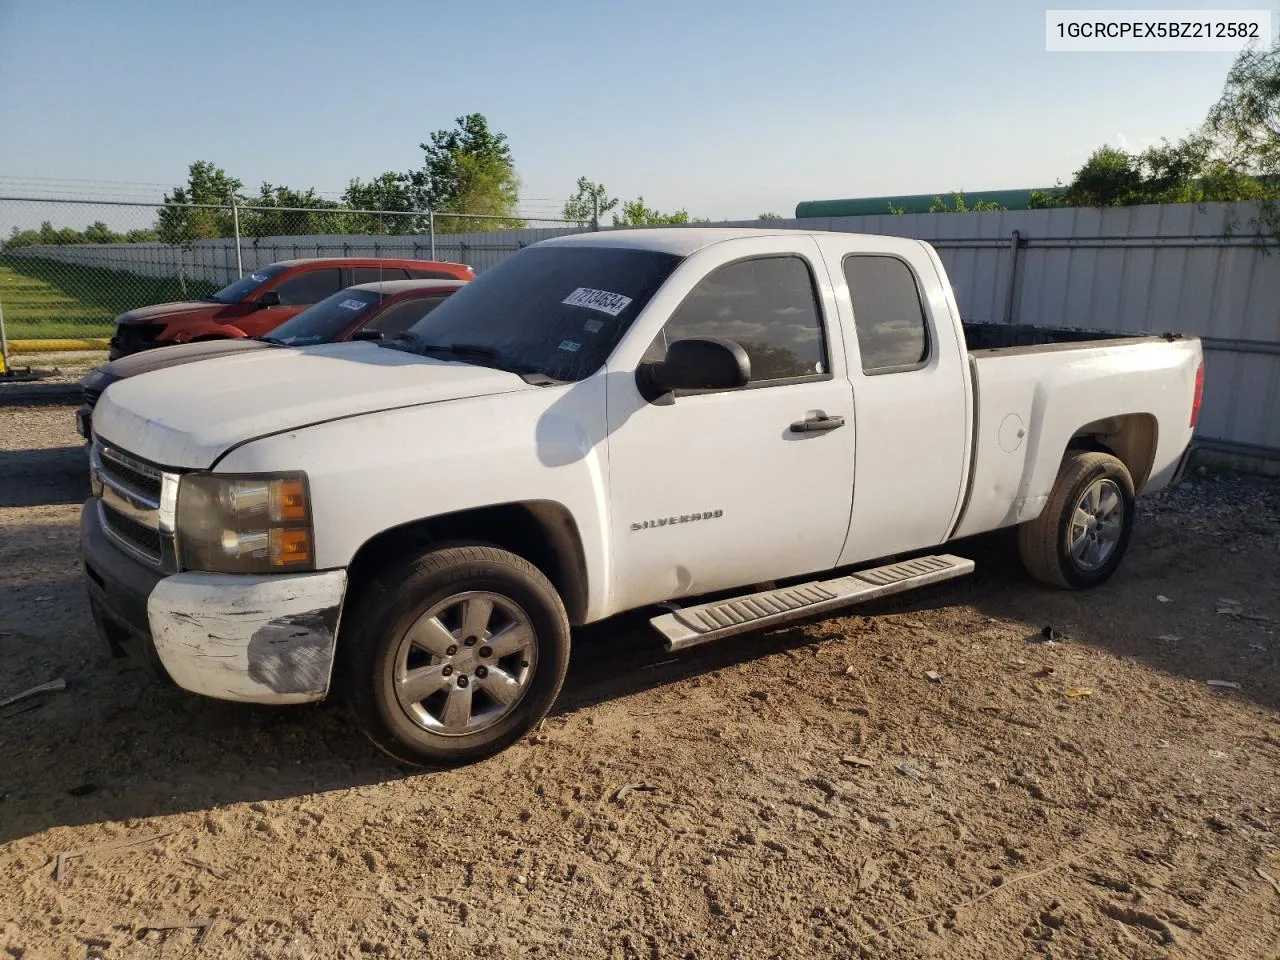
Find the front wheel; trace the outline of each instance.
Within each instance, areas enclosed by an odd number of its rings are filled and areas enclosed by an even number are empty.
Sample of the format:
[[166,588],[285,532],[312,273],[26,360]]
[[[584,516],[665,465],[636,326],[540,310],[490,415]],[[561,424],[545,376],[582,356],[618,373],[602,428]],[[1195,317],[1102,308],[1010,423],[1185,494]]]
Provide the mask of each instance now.
[[1075,589],[1095,586],[1107,580],[1117,569],[1126,550],[1132,533],[1135,494],[1132,478],[1122,461],[1109,454],[1098,452],[1076,452],[1068,455],[1062,465],[1047,504],[1040,515],[1019,527],[1019,547],[1024,566],[1034,578],[1048,585]]
[[454,766],[487,757],[516,741],[547,714],[560,690],[568,666],[570,638],[566,613],[557,592],[539,570],[515,554],[488,545],[440,547],[384,570],[357,597],[341,629],[342,677],[351,707],[361,729],[380,748],[401,761],[437,767]]

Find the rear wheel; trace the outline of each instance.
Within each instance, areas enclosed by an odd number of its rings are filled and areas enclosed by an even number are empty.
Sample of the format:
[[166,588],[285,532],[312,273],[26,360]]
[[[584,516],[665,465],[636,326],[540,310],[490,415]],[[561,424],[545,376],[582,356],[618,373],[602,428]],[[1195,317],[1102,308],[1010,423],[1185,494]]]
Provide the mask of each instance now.
[[356,599],[342,627],[343,671],[349,702],[362,730],[382,749],[403,762],[451,767],[496,753],[518,739],[546,715],[559,692],[568,665],[570,638],[565,608],[553,587],[537,569],[515,554],[487,545],[442,547],[385,569]]
[[1066,588],[1084,588],[1097,585],[1108,579],[1119,566],[1131,537],[1134,514],[1134,486],[1128,470],[1118,458],[1102,452],[1073,452],[1064,460],[1048,502],[1040,515],[1019,527],[1019,547],[1024,566],[1033,577],[1046,584]]

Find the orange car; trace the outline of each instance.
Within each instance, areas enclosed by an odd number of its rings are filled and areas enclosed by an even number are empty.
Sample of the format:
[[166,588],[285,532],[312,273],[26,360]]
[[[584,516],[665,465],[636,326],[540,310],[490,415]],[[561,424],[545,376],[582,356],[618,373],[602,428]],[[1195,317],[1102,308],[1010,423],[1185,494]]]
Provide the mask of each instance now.
[[143,352],[117,359],[93,369],[80,381],[85,401],[76,414],[76,427],[82,438],[92,439],[91,421],[93,409],[104,390],[112,383],[145,373],[173,366],[274,347],[299,347],[357,339],[393,339],[436,307],[467,282],[458,280],[402,280],[352,286],[306,309],[264,336],[215,339]]
[[396,280],[471,280],[476,277],[470,266],[444,262],[401,259],[343,257],[303,259],[278,262],[249,273],[203,300],[159,304],[130,310],[116,318],[117,330],[110,342],[110,360],[155,347],[217,339],[254,337],[265,334],[307,307],[349,286]]

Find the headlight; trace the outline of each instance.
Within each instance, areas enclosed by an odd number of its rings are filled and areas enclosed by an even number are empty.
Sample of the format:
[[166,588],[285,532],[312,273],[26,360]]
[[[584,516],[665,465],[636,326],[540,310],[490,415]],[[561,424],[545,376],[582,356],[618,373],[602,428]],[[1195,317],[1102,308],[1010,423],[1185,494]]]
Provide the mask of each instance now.
[[185,474],[180,481],[177,508],[177,540],[182,569],[229,573],[267,573],[314,569],[314,551],[307,476],[302,471],[267,475]]

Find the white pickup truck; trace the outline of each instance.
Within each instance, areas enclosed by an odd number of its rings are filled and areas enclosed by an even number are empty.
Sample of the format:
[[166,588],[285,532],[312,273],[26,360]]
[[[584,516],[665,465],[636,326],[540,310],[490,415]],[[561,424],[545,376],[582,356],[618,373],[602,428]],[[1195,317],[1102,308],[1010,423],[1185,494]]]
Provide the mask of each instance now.
[[93,412],[92,494],[81,515],[83,564],[98,630],[116,650],[139,642],[146,658],[185,689],[217,698],[291,704],[343,691],[365,733],[396,758],[439,766],[474,760],[512,744],[553,706],[569,661],[570,628],[635,608],[656,607],[652,625],[674,650],[966,574],[974,564],[938,548],[970,535],[1018,524],[1024,565],[1036,579],[1060,587],[1092,587],[1115,572],[1131,536],[1135,495],[1166,487],[1184,466],[1200,403],[1203,372],[1199,340],[962,323],[940,259],[923,241],[840,233],[692,228],[603,232],[558,238],[523,249],[460,291],[397,340],[260,352],[166,369],[112,385]]

